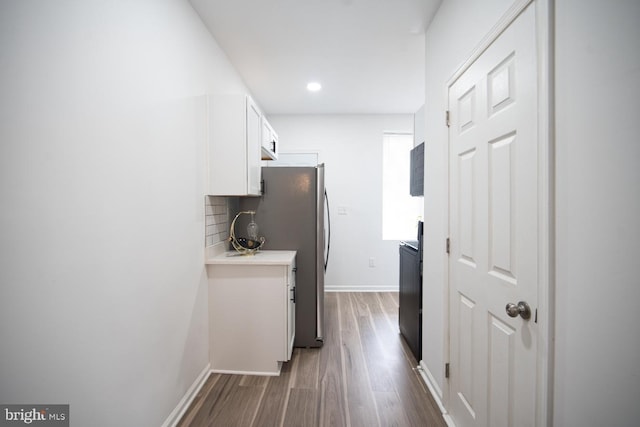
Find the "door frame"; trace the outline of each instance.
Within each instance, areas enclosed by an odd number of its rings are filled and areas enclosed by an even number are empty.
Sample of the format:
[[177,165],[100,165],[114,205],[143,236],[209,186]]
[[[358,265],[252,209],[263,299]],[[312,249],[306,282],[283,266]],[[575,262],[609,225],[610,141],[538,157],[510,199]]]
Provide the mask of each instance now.
[[[553,410],[553,368],[554,340],[555,250],[555,200],[554,111],[554,41],[553,24],[554,0],[515,0],[510,8],[481,41],[471,54],[453,74],[446,83],[447,110],[450,111],[449,94],[452,85],[531,3],[535,7],[537,58],[538,144],[539,162],[538,169],[539,235],[539,261],[538,306],[537,321],[540,326],[537,339],[536,370],[536,425],[540,427],[552,424]],[[450,265],[451,261],[448,257],[445,272],[445,314],[444,318],[445,332],[444,353],[443,361],[450,363],[451,328],[450,323],[450,292],[451,288],[450,275]],[[450,403],[450,385],[448,377],[443,385],[443,407],[448,410]],[[447,200],[447,235],[450,235],[451,200]],[[448,195],[451,190],[449,156],[447,156],[446,168]],[[453,425],[453,420],[445,413],[448,424]],[[447,143],[450,151],[450,138],[448,134]]]

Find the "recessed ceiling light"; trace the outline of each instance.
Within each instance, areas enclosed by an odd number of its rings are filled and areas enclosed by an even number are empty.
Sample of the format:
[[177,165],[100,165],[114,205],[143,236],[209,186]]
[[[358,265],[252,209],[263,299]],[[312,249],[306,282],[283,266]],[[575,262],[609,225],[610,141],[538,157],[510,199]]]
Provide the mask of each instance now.
[[319,91],[322,87],[320,83],[316,82],[311,82],[307,84],[307,90],[312,91],[310,92],[315,92]]

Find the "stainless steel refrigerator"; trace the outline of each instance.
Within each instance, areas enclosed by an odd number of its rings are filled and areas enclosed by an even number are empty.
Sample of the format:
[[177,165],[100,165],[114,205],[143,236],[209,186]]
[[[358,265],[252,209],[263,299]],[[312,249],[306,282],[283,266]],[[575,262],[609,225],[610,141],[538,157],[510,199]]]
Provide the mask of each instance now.
[[[258,235],[266,237],[262,250],[296,250],[296,326],[295,347],[319,347],[323,345],[324,329],[324,279],[328,262],[330,235],[330,228],[327,196],[324,184],[324,164],[316,167],[262,167],[262,177],[264,182],[263,193],[261,197],[244,197],[239,199],[239,209],[256,211],[255,220],[259,228]],[[240,229],[246,224],[240,223],[236,226]]]

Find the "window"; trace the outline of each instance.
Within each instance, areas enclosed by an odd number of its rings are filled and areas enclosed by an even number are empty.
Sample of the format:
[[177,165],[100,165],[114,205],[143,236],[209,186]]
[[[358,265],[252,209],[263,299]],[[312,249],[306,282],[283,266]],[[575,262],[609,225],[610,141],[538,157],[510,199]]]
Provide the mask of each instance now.
[[382,234],[383,240],[417,240],[417,221],[422,220],[423,210],[423,197],[410,197],[410,151],[413,147],[413,134],[397,134],[385,133],[383,139],[383,169],[382,178],[383,182],[382,197]]

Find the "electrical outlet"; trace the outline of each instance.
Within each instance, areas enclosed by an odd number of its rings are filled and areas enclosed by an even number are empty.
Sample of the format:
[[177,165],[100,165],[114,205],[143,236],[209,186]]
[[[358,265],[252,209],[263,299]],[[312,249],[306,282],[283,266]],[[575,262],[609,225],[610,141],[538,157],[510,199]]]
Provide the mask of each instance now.
[[375,258],[371,257],[369,259],[369,267],[375,267]]

